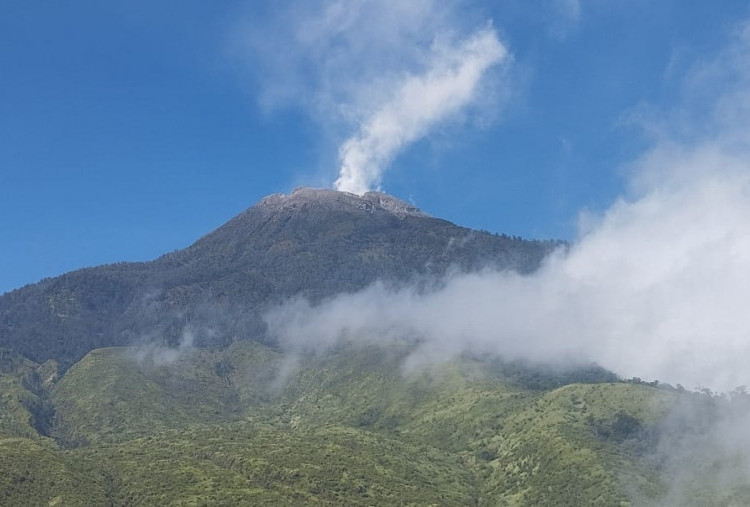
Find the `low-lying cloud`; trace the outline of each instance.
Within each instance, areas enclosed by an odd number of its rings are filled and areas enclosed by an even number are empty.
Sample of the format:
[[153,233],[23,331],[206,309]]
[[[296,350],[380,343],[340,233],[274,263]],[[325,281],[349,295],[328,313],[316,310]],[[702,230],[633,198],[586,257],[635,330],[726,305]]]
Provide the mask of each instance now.
[[[741,497],[738,492],[746,491],[748,478],[750,474],[750,435],[748,429],[750,422],[750,397],[743,391],[736,391],[727,396],[709,396],[695,394],[681,397],[672,409],[657,426],[655,445],[649,458],[652,464],[665,481],[666,493],[658,505],[666,507],[709,504],[736,505]],[[639,504],[654,504],[653,500],[640,499]]]
[[471,352],[542,361],[593,361],[625,377],[633,376],[722,390],[750,384],[747,360],[750,355],[750,218],[750,76],[750,28],[746,24],[739,29],[729,47],[710,62],[697,62],[686,78],[682,109],[662,114],[663,121],[649,123],[653,146],[630,167],[631,190],[605,212],[588,220],[587,228],[567,252],[555,253],[538,272],[530,276],[494,271],[450,276],[439,289],[426,292],[408,287],[395,290],[378,284],[356,294],[342,295],[316,306],[297,300],[275,310],[267,316],[271,331],[291,349],[320,350],[345,337],[410,337],[422,343],[412,361]]

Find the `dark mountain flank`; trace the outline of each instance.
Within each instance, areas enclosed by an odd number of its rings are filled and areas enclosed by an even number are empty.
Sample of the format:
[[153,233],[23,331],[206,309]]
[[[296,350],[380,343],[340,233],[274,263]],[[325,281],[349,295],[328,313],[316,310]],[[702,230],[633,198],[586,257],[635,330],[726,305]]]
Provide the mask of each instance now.
[[0,346],[40,363],[53,358],[66,368],[95,348],[134,344],[145,340],[174,345],[181,341],[187,328],[197,328],[195,344],[201,346],[225,346],[241,338],[265,342],[261,313],[269,305],[298,294],[316,301],[341,292],[358,290],[378,280],[395,283],[411,282],[446,273],[450,268],[468,272],[486,267],[531,272],[558,243],[547,241],[531,241],[467,229],[423,213],[415,207],[383,193],[371,192],[361,196],[330,190],[301,188],[288,195],[272,194],[185,249],[167,254],[151,262],[114,264],[78,270],[0,295]]

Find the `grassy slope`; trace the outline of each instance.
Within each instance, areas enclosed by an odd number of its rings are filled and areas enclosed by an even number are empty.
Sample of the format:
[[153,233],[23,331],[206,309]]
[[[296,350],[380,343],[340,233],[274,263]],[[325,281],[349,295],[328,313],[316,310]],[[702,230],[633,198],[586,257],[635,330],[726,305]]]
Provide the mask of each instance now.
[[503,499],[528,505],[611,505],[627,501],[629,490],[635,483],[643,497],[652,499],[658,496],[660,486],[643,466],[637,454],[632,453],[626,444],[638,437],[624,429],[621,435],[604,434],[603,430],[612,427],[620,417],[632,417],[638,426],[646,425],[655,418],[660,406],[669,404],[661,399],[666,393],[650,387],[624,384],[602,384],[590,385],[574,384],[544,394],[529,406],[509,417],[502,431],[485,444],[495,458],[491,462],[492,470],[484,485],[484,497]]
[[0,348],[0,436],[16,436],[39,439],[50,430],[52,412],[45,386],[56,379],[56,365],[51,362],[40,365]]
[[34,395],[26,390],[23,386],[22,379],[14,375],[6,374],[0,374],[0,435],[13,436],[20,436],[30,438],[37,438],[38,434],[31,424],[32,415],[28,407],[29,403],[35,401]]
[[[67,451],[56,450],[51,442],[14,441],[0,448],[0,498],[21,500],[33,489],[38,499],[63,497],[65,504],[94,503],[109,497],[116,503],[155,504],[170,499],[177,504],[304,503],[538,505],[618,505],[634,498],[647,505],[668,493],[656,463],[648,459],[649,432],[680,394],[647,386],[621,383],[573,384],[551,390],[526,389],[479,361],[461,360],[405,375],[400,366],[406,347],[342,347],[326,357],[308,357],[289,363],[265,346],[241,341],[224,351],[187,351],[169,364],[160,364],[154,350],[139,359],[132,350],[116,348],[95,350],[64,375],[51,390],[58,412],[54,432],[64,444],[90,444]],[[8,483],[22,468],[27,480]],[[86,483],[86,488],[71,489],[68,485]]]
[[[618,383],[594,384],[575,384],[544,392],[527,390],[512,386],[483,369],[481,364],[469,361],[446,363],[436,370],[415,373],[404,379],[386,351],[368,350],[365,354],[346,350],[320,364],[308,364],[288,388],[286,409],[294,425],[314,427],[334,421],[399,435],[400,439],[432,446],[461,456],[465,469],[471,470],[482,486],[477,498],[479,504],[563,505],[618,504],[634,494],[651,501],[664,492],[664,486],[638,453],[638,430],[653,425],[674,401],[674,393],[647,386]],[[635,427],[629,428],[621,422],[630,420]]]
[[192,350],[169,361],[157,350],[138,351],[125,348],[106,348],[93,351],[70,369],[52,391],[52,398],[57,409],[56,434],[61,442],[70,446],[125,441],[168,429],[185,428],[201,424],[225,422],[238,419],[244,412],[243,408],[253,404],[261,394],[254,387],[258,378],[268,375],[275,361],[275,354],[266,348],[249,342],[242,342],[222,352]]
[[26,438],[0,437],[0,505],[16,506],[63,505],[107,505],[108,479],[99,463],[61,452],[51,442],[36,442]]
[[116,477],[117,503],[154,504],[164,503],[225,505],[254,504],[258,505],[343,503],[349,505],[370,504],[393,505],[413,503],[467,505],[473,502],[473,484],[471,475],[462,469],[456,457],[429,447],[406,444],[384,435],[345,427],[325,427],[310,431],[283,429],[236,423],[218,428],[208,428],[166,433],[113,446],[82,449],[75,453],[100,462],[109,463]]

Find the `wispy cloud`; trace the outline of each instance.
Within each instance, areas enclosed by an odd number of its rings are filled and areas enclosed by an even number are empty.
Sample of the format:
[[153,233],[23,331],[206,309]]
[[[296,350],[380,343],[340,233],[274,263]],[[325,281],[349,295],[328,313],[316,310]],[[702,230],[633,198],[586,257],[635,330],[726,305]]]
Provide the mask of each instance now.
[[464,120],[463,113],[480,98],[485,106],[492,95],[488,76],[491,70],[510,60],[508,52],[499,40],[490,20],[474,15],[467,2],[422,0],[403,2],[392,0],[325,0],[301,4],[281,3],[259,23],[244,28],[241,40],[253,60],[261,102],[269,110],[289,105],[302,106],[339,138],[340,174],[335,184],[338,189],[359,193],[379,187],[384,172],[395,156],[409,144],[429,134],[434,127],[448,121]]
[[551,16],[548,22],[548,29],[551,36],[559,40],[565,39],[572,30],[579,24],[582,14],[582,4],[581,0],[550,0],[547,8],[551,11]]

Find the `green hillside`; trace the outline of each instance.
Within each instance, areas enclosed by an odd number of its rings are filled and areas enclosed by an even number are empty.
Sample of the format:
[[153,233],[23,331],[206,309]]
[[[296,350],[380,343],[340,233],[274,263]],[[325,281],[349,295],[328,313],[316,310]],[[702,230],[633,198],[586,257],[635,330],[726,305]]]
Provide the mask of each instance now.
[[310,431],[283,429],[242,424],[166,433],[109,447],[86,449],[76,455],[108,465],[113,472],[116,503],[225,505],[326,504],[358,505],[439,504],[466,505],[474,501],[475,495],[472,475],[462,467],[459,458],[431,447],[408,444],[387,436],[344,427],[325,427]]
[[316,302],[379,282],[428,289],[448,273],[495,269],[531,273],[560,242],[527,240],[466,229],[426,215],[407,203],[377,192],[360,196],[328,190],[300,189],[289,195],[270,196],[189,247],[145,263],[123,263],[80,270],[0,295],[0,506],[75,505],[587,505],[750,505],[750,458],[737,443],[750,423],[750,396],[740,391],[729,397],[619,379],[614,374],[590,365],[561,367],[467,355],[446,361],[406,361],[421,346],[408,341],[382,341],[353,336],[323,353],[286,353],[264,326],[267,308],[297,296]]
[[201,424],[212,424],[236,420],[242,417],[249,408],[259,403],[264,394],[262,384],[263,379],[270,378],[278,356],[266,347],[245,340],[221,352],[195,349],[168,362],[159,356],[164,354],[165,349],[153,349],[106,348],[94,350],[71,368],[51,390],[51,396],[56,408],[55,436],[66,446],[78,446],[90,443],[118,442],[149,435],[162,430],[187,428]]
[[[414,371],[402,370],[409,345],[342,345],[329,354],[289,358],[257,342],[241,341],[224,350],[111,348],[94,350],[59,378],[35,384],[21,381],[24,375],[38,379],[41,367],[29,361],[16,361],[3,372],[3,434],[0,446],[0,505],[157,505],[318,504],[367,505],[652,505],[672,495],[668,471],[654,453],[660,423],[680,399],[698,395],[636,383],[611,382],[611,375],[597,371],[603,382],[593,383],[591,368],[564,372],[465,358]],[[707,480],[694,486],[693,497],[715,505],[741,505],[750,498],[749,483],[736,482],[724,489]],[[34,429],[32,412],[16,399],[47,399],[54,412],[48,438]],[[589,383],[564,383],[579,377]]]
[[0,437],[0,505],[16,506],[65,505],[107,505],[110,488],[109,477],[103,463],[59,450],[52,443],[32,441],[26,438]]
[[53,410],[49,397],[47,388],[57,377],[56,365],[51,361],[40,366],[24,358],[5,349],[0,348],[0,436],[19,436],[34,439],[39,439],[49,434],[51,429]]

